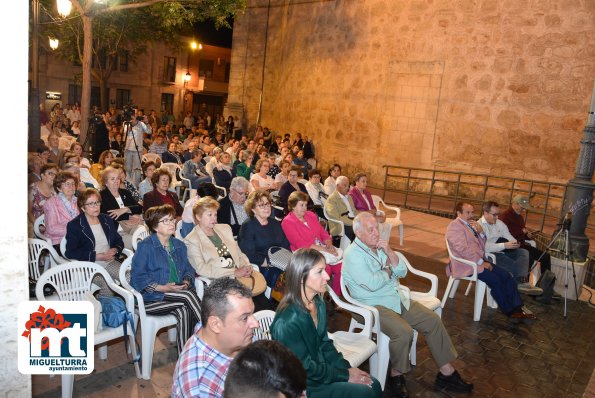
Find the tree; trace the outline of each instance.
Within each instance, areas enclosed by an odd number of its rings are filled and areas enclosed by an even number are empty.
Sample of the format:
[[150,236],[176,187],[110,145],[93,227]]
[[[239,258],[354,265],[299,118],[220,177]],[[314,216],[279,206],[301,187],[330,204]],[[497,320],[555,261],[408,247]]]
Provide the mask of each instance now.
[[[172,43],[194,23],[208,19],[214,19],[216,26],[229,26],[227,20],[246,8],[246,0],[148,0],[144,1],[122,0],[118,4],[108,5],[97,4],[92,0],[71,0],[74,14],[63,20],[56,16],[51,16],[56,23],[48,25],[46,32],[60,38],[59,55],[75,62],[79,62],[82,66],[81,118],[81,140],[85,139],[90,111],[91,87],[92,75],[100,85],[102,105],[107,106],[106,90],[113,64],[121,56],[127,55],[130,61],[146,50],[146,42],[151,40],[158,41],[163,40]],[[50,4],[52,0],[45,0],[47,10],[54,9]],[[95,57],[95,68],[91,67]]]

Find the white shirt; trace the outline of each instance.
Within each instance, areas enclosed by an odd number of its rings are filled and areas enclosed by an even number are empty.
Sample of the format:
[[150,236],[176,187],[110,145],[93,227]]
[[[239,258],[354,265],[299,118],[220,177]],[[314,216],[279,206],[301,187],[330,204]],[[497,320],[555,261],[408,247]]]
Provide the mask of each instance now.
[[315,205],[321,205],[322,207],[322,202],[320,199],[319,191],[323,191],[324,193],[324,188],[321,183],[317,183],[316,185],[309,181],[305,184],[306,188],[310,197]]
[[486,237],[486,241],[485,248],[487,252],[492,253],[503,251],[505,248],[505,243],[495,243],[500,238],[504,238],[510,242],[516,242],[516,239],[511,235],[507,226],[502,221],[498,219],[495,224],[489,224],[484,216],[478,221],[483,229],[484,233]]
[[348,199],[348,195],[343,195],[338,192],[339,195],[345,204],[349,211],[349,217],[355,217],[355,215]]
[[330,196],[336,189],[336,183],[335,179],[331,176],[328,176],[324,183],[324,189],[326,193],[326,194]]

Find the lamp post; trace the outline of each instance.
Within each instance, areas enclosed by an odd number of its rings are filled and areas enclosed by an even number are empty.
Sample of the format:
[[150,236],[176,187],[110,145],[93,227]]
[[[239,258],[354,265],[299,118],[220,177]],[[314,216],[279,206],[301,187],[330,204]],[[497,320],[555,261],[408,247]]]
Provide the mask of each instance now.
[[202,44],[192,40],[189,45],[190,49],[187,56],[187,71],[184,77],[184,103],[183,105],[184,109],[184,113],[190,111],[191,111],[192,105],[191,101],[189,101],[187,97],[188,93],[187,87],[192,77],[190,70],[190,59],[191,53],[197,50],[202,50]]

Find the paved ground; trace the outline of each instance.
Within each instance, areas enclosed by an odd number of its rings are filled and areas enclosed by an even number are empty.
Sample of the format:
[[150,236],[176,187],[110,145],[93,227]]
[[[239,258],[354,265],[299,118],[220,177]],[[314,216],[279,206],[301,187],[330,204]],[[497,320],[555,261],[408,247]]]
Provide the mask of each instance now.
[[[449,300],[443,312],[443,321],[460,356],[454,363],[462,375],[475,383],[474,397],[569,397],[594,396],[595,389],[592,382],[590,388],[584,392],[595,368],[595,309],[582,302],[568,301],[568,318],[563,317],[563,301],[546,307],[527,298],[526,302],[539,318],[533,325],[514,324],[497,310],[483,308],[481,322],[472,321],[473,291],[467,298],[461,288],[454,299]],[[162,332],[156,344],[151,381],[136,379],[132,366],[127,364],[122,342],[109,346],[109,360],[103,361],[96,356],[96,369],[91,375],[77,377],[75,383],[75,396],[104,397],[169,397],[171,378],[177,357],[175,347],[167,341],[167,334]],[[403,246],[399,248],[397,232],[393,231],[391,242],[393,248],[404,251],[415,267],[434,273],[440,277],[438,298],[442,298],[446,282],[444,271],[447,255],[444,243],[444,231],[450,220],[430,215],[404,210],[401,214],[405,224]],[[451,395],[433,389],[433,383],[437,369],[421,336],[417,346],[417,365],[406,378],[412,395],[420,397],[446,397]],[[33,376],[34,397],[60,397],[60,377]],[[331,317],[331,329],[345,329],[349,318],[348,314],[340,312]],[[405,283],[414,289],[422,287],[416,278],[408,278]],[[390,391],[385,391],[385,396],[390,397]]]

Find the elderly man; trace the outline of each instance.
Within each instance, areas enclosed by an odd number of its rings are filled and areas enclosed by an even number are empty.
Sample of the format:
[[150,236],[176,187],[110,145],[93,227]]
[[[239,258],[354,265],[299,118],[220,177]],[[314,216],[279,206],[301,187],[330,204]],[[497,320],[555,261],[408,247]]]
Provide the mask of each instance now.
[[362,212],[355,217],[353,224],[356,239],[345,251],[343,263],[342,276],[352,296],[363,303],[377,308],[380,314],[381,331],[390,337],[389,348],[392,368],[389,382],[397,397],[408,397],[404,374],[411,370],[408,355],[412,343],[413,329],[417,330],[424,335],[434,359],[440,370],[436,377],[436,387],[458,392],[470,392],[474,385],[463,380],[451,363],[457,357],[457,353],[440,318],[436,313],[419,303],[410,299],[409,294],[399,286],[399,278],[404,278],[408,270],[405,264],[401,263],[386,241],[380,239],[377,219],[369,212]]
[[[349,189],[349,179],[344,176],[339,176],[336,180],[336,190],[330,195],[325,203],[324,207],[329,217],[343,222],[346,236],[352,241],[356,238],[352,228],[353,220],[358,213],[350,195],[348,195]],[[340,235],[340,226],[336,223],[330,222],[330,234],[334,237]]]
[[[467,202],[458,202],[456,206],[457,218],[451,222],[447,228],[446,237],[451,251],[454,256],[477,264],[477,277],[490,287],[492,296],[503,313],[512,318],[521,319],[535,319],[535,316],[523,307],[523,302],[517,289],[516,283],[510,274],[486,258],[485,250],[486,236],[482,227],[475,219],[473,205]],[[448,275],[459,277],[470,276],[473,272],[472,267],[461,262],[451,259],[446,271]]]
[[244,208],[244,204],[249,191],[249,182],[243,177],[236,177],[231,180],[230,188],[227,196],[220,201],[220,207],[217,213],[217,219],[218,223],[222,223],[230,225],[234,236],[238,236],[241,226],[248,217],[248,216]]
[[540,261],[541,271],[551,270],[551,260],[550,256],[546,251],[545,254],[530,244],[532,231],[531,233],[525,226],[525,219],[522,215],[529,206],[529,201],[527,197],[520,195],[516,195],[513,199],[509,208],[501,214],[499,219],[507,226],[512,236],[520,243],[521,247],[529,252],[529,261],[531,266],[543,254]]
[[518,290],[525,294],[534,295],[539,295],[544,292],[540,289],[533,286],[526,282],[529,271],[529,254],[527,250],[520,248],[520,244],[510,233],[506,225],[499,219],[500,211],[498,203],[491,201],[486,201],[483,205],[483,215],[479,222],[486,237],[485,250],[489,253],[495,255],[498,267],[510,272],[517,282]]
[[173,376],[172,397],[193,397],[210,398],[223,397],[224,385],[230,363],[239,351],[251,343],[253,335],[253,328],[258,327],[258,322],[253,315],[254,307],[251,291],[235,279],[227,278],[220,278],[213,281],[206,289],[201,305],[201,321],[197,325],[194,333],[188,340],[177,362]]

